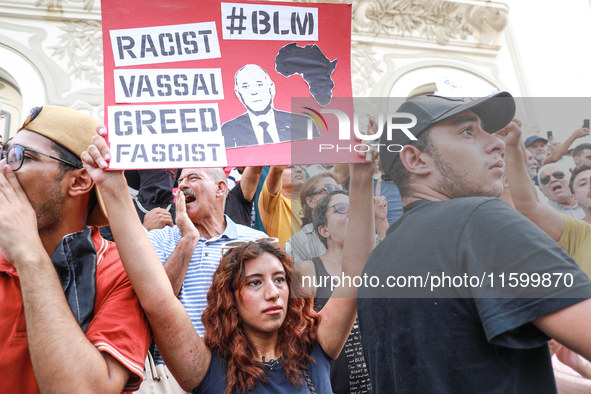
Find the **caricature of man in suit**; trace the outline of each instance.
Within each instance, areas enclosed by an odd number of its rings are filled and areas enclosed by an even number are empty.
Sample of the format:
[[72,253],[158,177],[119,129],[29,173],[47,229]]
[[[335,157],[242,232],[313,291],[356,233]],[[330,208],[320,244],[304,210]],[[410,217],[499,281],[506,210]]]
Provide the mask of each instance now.
[[[221,129],[225,140],[226,149],[231,148],[267,144],[307,139],[308,117],[274,109],[273,100],[275,93],[275,87],[266,71],[257,65],[249,64],[241,68],[235,75],[235,92],[238,98],[246,108],[247,112],[223,124]],[[322,137],[313,123],[313,138]]]

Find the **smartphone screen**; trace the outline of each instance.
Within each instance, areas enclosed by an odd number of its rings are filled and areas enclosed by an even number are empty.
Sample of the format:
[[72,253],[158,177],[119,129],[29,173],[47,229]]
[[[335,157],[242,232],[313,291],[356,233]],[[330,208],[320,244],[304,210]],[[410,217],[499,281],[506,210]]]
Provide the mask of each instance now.
[[588,128],[590,127],[590,120],[588,119],[584,119],[584,123],[583,127]]

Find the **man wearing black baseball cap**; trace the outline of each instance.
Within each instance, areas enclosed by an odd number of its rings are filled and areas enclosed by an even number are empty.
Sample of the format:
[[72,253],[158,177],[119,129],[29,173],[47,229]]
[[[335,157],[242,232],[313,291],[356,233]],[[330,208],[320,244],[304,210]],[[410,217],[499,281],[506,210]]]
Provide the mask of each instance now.
[[[374,394],[391,393],[557,393],[547,343],[549,335],[567,344],[587,357],[591,357],[591,341],[587,330],[574,330],[578,310],[591,316],[591,301],[580,301],[591,297],[591,282],[568,255],[533,224],[496,197],[503,192],[503,159],[504,143],[492,134],[507,127],[514,127],[515,102],[508,92],[499,93],[470,102],[435,96],[422,97],[405,103],[396,111],[400,117],[416,118],[416,125],[408,129],[418,140],[412,141],[402,132],[383,133],[380,142],[381,165],[399,188],[405,207],[404,215],[388,229],[387,237],[372,253],[364,269],[364,276],[373,280],[371,286],[359,288],[358,312],[364,350]],[[542,273],[567,275],[573,282],[540,286]]]

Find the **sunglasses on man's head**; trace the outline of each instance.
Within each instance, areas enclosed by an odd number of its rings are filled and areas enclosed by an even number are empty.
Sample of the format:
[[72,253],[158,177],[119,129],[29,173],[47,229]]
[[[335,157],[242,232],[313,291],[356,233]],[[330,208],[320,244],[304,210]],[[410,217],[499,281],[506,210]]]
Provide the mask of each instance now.
[[332,184],[325,184],[323,188],[317,190],[312,193],[311,196],[314,196],[323,192],[330,193],[336,190],[340,190],[339,186]]
[[[562,171],[557,171],[551,174],[554,178],[559,180],[564,178],[565,177],[565,173]],[[550,181],[550,175],[547,175],[540,178],[540,183],[543,185],[547,185]]]
[[237,241],[233,241],[226,243],[221,246],[222,254],[231,249],[243,246],[244,245],[252,243],[269,243],[275,247],[279,248],[279,239],[274,237],[267,237],[253,240],[243,241],[241,240]]
[[64,163],[76,168],[83,168],[80,166],[72,163],[63,159],[27,148],[20,145],[12,145],[6,150],[2,150],[0,154],[0,160],[6,158],[8,166],[9,164],[12,170],[16,172],[21,168],[25,158],[25,152],[30,152],[36,154],[45,156],[50,158]]
[[329,208],[333,208],[337,213],[341,214],[345,214],[349,212],[349,204],[345,203],[338,203],[334,205]]

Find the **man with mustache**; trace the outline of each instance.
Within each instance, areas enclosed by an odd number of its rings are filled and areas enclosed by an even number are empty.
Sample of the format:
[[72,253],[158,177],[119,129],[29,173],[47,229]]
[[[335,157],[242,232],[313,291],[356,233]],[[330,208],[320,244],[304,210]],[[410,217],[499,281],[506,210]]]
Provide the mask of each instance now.
[[[505,157],[507,164],[507,173],[514,203],[517,210],[532,221],[562,247],[577,263],[586,274],[591,276],[591,225],[587,223],[591,220],[591,164],[581,164],[575,168],[568,183],[568,192],[573,194],[575,199],[585,214],[585,221],[578,220],[556,211],[539,200],[530,184],[523,182],[527,173],[524,163],[524,151],[520,144],[520,134],[516,131],[503,137],[507,145]],[[554,182],[555,175],[551,175],[549,181]]]
[[540,168],[539,175],[540,189],[548,199],[548,205],[558,212],[578,220],[584,219],[586,215],[584,210],[576,200],[569,187],[569,182],[571,178],[571,174],[568,168],[557,163],[551,163]]
[[538,162],[537,161],[529,150],[526,151],[527,157],[527,170],[528,174],[532,180],[533,182],[535,178],[536,178],[538,166]]
[[[217,268],[221,257],[221,246],[228,242],[239,240],[250,240],[266,237],[265,233],[234,223],[223,211],[228,188],[225,174],[222,168],[187,168],[182,170],[179,180],[176,204],[176,226],[149,231],[149,237],[168,275],[174,291],[187,310],[196,329],[200,335],[204,335],[204,329],[200,318],[207,304],[206,298],[213,274]],[[158,352],[154,360],[158,364],[163,362]]]

